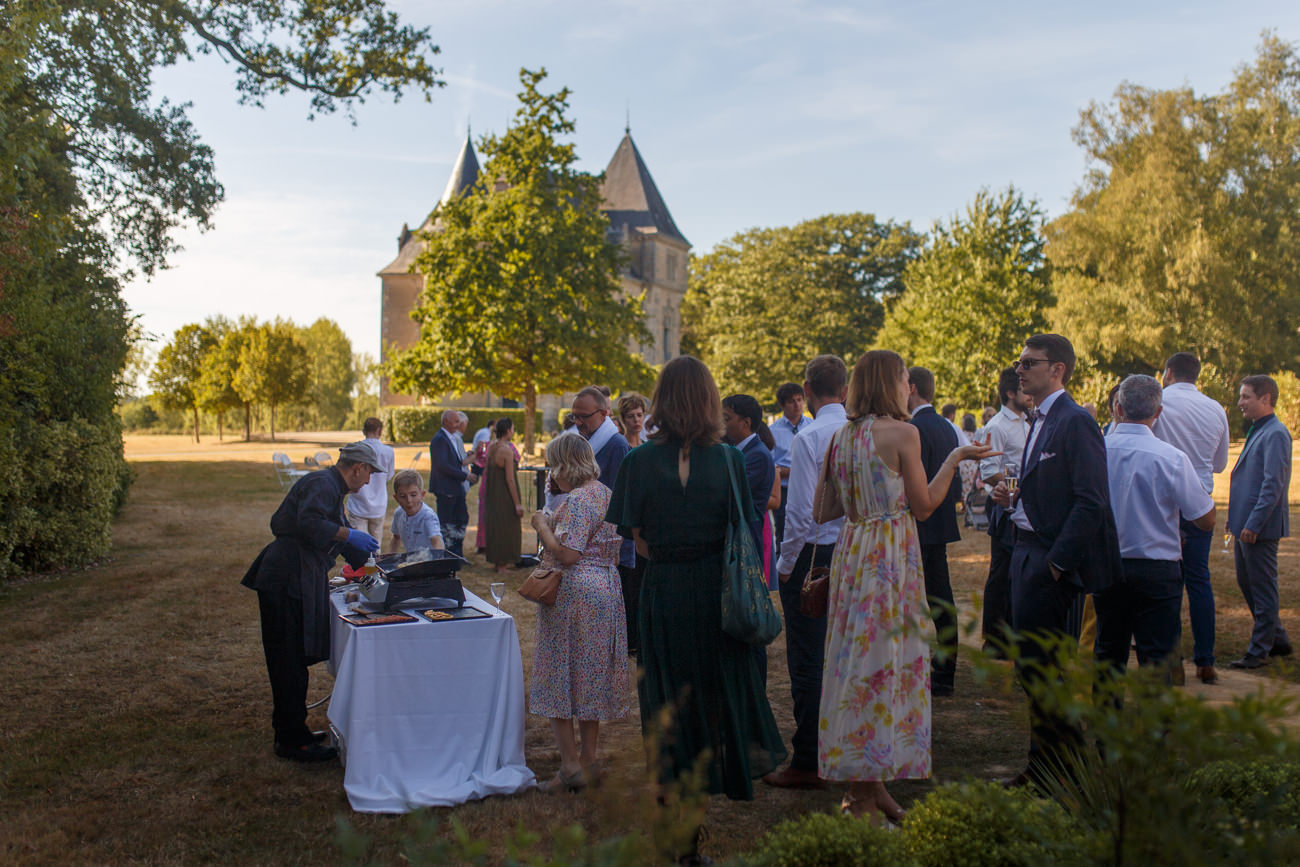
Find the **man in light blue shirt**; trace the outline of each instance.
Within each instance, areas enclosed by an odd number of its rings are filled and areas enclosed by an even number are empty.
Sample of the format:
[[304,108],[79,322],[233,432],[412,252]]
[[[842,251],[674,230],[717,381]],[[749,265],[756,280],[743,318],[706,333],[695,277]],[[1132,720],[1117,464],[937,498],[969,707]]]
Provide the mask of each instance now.
[[778,555],[784,533],[791,459],[790,449],[795,436],[814,420],[804,415],[805,393],[799,384],[788,382],[780,386],[775,394],[783,414],[769,427],[775,443],[772,454],[781,483],[781,500],[779,508],[774,512],[774,535]]
[[1122,381],[1115,403],[1116,427],[1105,440],[1111,505],[1117,526],[1124,579],[1095,594],[1098,629],[1095,650],[1097,658],[1118,670],[1127,666],[1131,645],[1136,644],[1139,666],[1176,664],[1183,586],[1181,565],[1180,515],[1207,533],[1215,527],[1215,507],[1186,453],[1154,436],[1152,429],[1161,412],[1162,392],[1160,383],[1151,376],[1133,375]]

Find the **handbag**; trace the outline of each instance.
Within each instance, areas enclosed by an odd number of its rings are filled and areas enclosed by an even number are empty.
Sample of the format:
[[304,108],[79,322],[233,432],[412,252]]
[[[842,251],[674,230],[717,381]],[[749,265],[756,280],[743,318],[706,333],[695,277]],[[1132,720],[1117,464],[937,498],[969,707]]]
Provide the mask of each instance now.
[[525,599],[548,606],[553,606],[557,598],[562,576],[561,570],[543,566],[539,566],[530,573],[519,588],[517,592]]
[[[806,618],[820,618],[828,616],[829,599],[828,601],[831,571],[829,567],[816,567],[809,570],[800,589],[800,613]],[[814,534],[814,549],[811,562],[816,563],[817,545],[817,533],[823,524],[818,524]],[[825,488],[823,488],[822,506],[825,511]]]
[[721,596],[722,630],[729,637],[748,644],[766,645],[773,641],[783,627],[774,607],[762,571],[761,560],[749,529],[741,519],[743,502],[736,469],[729,454],[726,459],[731,491],[731,510],[725,540]]

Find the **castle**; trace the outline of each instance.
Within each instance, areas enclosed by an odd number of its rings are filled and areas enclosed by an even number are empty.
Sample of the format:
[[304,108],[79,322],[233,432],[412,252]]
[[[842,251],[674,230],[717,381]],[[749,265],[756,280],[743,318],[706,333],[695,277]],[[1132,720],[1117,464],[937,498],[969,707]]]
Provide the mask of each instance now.
[[[680,232],[627,129],[606,169],[602,189],[602,211],[609,217],[609,239],[623,245],[627,258],[621,277],[624,292],[629,296],[644,294],[645,323],[654,342],[633,347],[650,365],[659,365],[680,354],[680,306],[686,290],[690,244]],[[398,240],[398,256],[377,274],[381,279],[381,359],[386,361],[390,350],[410,348],[419,338],[419,326],[410,316],[424,286],[424,277],[410,270],[423,248],[422,234],[434,230],[438,207],[473,186],[481,170],[468,134],[440,200],[416,233],[404,225]],[[520,404],[486,393],[470,393],[437,401],[439,405],[474,407],[514,407]],[[568,405],[571,395],[538,395],[538,405],[547,428],[555,424],[558,408]],[[409,405],[424,402],[415,396],[391,392],[385,376],[380,383],[380,405]]]

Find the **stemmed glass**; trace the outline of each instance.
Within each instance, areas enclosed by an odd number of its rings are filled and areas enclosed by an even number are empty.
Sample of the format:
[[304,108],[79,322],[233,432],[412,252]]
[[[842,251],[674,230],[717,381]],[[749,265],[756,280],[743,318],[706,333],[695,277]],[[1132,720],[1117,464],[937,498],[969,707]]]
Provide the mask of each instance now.
[[1013,462],[1005,462],[1003,466],[1003,480],[1008,491],[1014,496],[1017,489],[1020,473],[1020,468],[1018,464]]
[[504,596],[505,588],[505,582],[492,582],[489,588],[490,594],[494,600],[497,610],[501,610],[501,602]]

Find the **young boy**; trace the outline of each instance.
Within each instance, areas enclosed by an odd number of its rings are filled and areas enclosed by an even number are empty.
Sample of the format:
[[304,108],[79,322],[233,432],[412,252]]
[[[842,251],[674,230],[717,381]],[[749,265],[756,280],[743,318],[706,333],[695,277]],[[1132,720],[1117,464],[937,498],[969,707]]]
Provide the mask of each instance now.
[[424,501],[425,494],[422,475],[417,471],[408,469],[397,472],[393,479],[393,492],[400,508],[395,511],[392,521],[392,538],[389,552],[397,552],[399,541],[407,553],[430,548],[441,551],[444,547],[438,515]]

